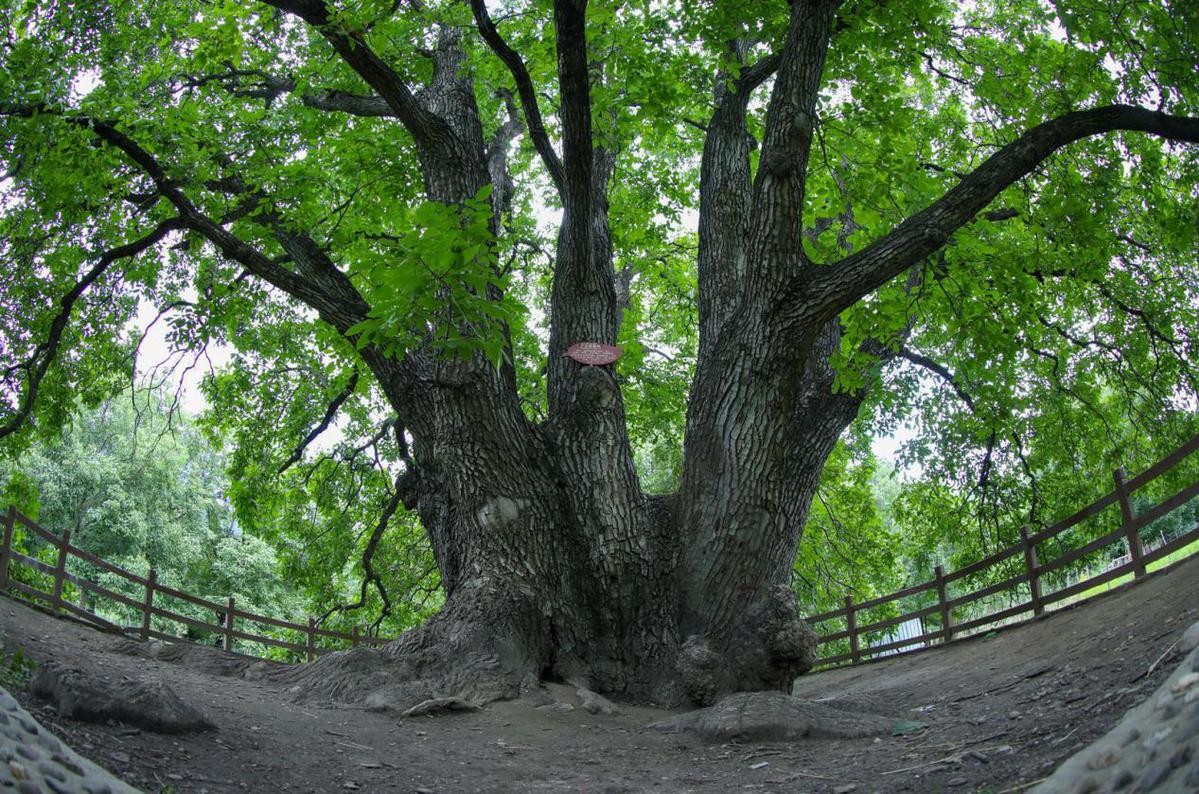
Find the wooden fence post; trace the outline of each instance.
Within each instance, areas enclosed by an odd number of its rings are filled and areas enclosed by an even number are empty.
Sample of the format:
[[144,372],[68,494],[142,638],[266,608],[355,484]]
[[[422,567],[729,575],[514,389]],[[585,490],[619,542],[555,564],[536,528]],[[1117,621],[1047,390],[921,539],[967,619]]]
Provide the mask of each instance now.
[[359,644],[360,640],[360,629],[358,625],[353,625],[351,633],[351,648],[357,648]]
[[849,635],[851,655],[851,664],[858,664],[860,661],[860,651],[857,630],[855,612],[852,596],[848,595],[845,598],[845,604],[847,624],[847,630]]
[[155,568],[151,568],[148,573],[146,588],[143,605],[141,632],[141,641],[148,641],[152,614],[154,594],[156,586],[157,576],[157,572]]
[[8,584],[8,573],[17,511],[15,506],[10,506],[8,510],[4,521],[3,538],[2,546],[0,546],[0,592],[6,592]]
[[315,658],[315,633],[316,623],[315,618],[308,618],[308,628],[306,638],[306,647],[307,661],[312,662]]
[[1122,467],[1113,471],[1113,477],[1122,512],[1123,524],[1130,556],[1134,571],[1134,578],[1140,578],[1146,575],[1147,571],[1143,558],[1143,552],[1137,524],[1126,483],[1127,475]]
[[227,652],[231,652],[233,648],[233,641],[235,600],[234,597],[230,596],[227,603],[227,608],[225,616],[225,627],[223,649]]
[[71,534],[69,530],[65,530],[59,541],[59,552],[55,570],[51,605],[55,608],[62,608],[63,604],[62,594],[66,571],[66,564]]
[[1024,551],[1024,557],[1030,591],[1031,601],[1035,617],[1044,613],[1041,588],[1037,567],[1037,559],[1035,545],[1031,542],[1028,527],[1023,527],[1019,530]]
[[936,584],[937,588],[942,626],[942,639],[943,643],[949,643],[952,639],[952,634],[951,617],[948,603],[946,583],[942,566],[936,566],[935,570]]

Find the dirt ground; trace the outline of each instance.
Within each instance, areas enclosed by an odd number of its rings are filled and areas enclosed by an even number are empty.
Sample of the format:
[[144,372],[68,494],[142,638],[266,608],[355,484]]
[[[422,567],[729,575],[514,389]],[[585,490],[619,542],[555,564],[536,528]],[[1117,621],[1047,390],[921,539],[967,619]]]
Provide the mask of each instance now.
[[[81,724],[60,719],[53,709],[18,691],[22,704],[76,749],[132,784],[150,792],[438,792],[694,792],[755,790],[789,792],[1016,792],[1047,776],[1058,763],[1110,729],[1124,712],[1150,694],[1178,660],[1171,647],[1186,627],[1199,619],[1199,557],[1143,582],[997,634],[888,660],[803,677],[795,694],[910,722],[907,731],[874,739],[709,745],[692,738],[649,731],[644,727],[669,712],[627,704],[616,716],[591,715],[580,709],[550,714],[525,701],[494,703],[481,712],[405,719],[355,708],[297,705],[275,685],[207,674],[195,668],[117,653],[119,638],[0,597],[0,635],[9,654],[19,648],[37,662],[55,660],[105,676],[159,677],[219,726],[217,731],[186,736],[162,736],[121,725]],[[551,691],[560,701],[578,704],[572,689],[560,685]]]

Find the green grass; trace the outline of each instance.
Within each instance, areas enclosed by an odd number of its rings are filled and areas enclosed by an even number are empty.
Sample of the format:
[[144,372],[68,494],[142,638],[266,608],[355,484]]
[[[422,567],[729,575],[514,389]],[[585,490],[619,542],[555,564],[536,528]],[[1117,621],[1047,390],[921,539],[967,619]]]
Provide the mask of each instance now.
[[26,657],[22,648],[18,647],[11,655],[7,654],[0,650],[0,686],[10,692],[14,692],[24,687],[36,668],[36,664],[33,660]]
[[[1083,591],[1057,603],[1054,608],[1063,607],[1111,590],[1129,582],[1134,578],[1132,573],[1128,573],[1109,581]],[[1154,572],[1193,555],[1199,552],[1199,539],[1163,557],[1150,563],[1146,566],[1148,572]]]

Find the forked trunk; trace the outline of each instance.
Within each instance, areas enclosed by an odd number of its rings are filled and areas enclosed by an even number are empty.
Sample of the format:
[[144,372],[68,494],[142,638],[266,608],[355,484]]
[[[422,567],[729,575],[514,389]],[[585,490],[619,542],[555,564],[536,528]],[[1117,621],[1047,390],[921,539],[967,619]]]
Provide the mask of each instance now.
[[[491,390],[472,379],[501,376],[477,369],[456,382],[437,414],[438,432],[417,434],[414,467],[420,474],[408,500],[426,526],[442,573],[447,602],[441,614],[387,649],[404,664],[403,673],[385,687],[384,702],[412,702],[450,692],[482,699],[513,696],[543,679],[562,680],[601,692],[663,703],[708,702],[734,690],[785,689],[814,660],[814,635],[798,618],[788,576],[801,522],[824,460],[843,427],[843,422],[813,423],[806,453],[782,463],[790,481],[777,498],[799,498],[769,522],[770,534],[783,537],[768,544],[743,543],[713,558],[694,549],[697,519],[723,526],[721,517],[734,511],[725,488],[661,498],[634,492],[615,499],[604,487],[608,456],[580,444],[563,443],[563,429],[529,424],[514,406],[486,397]],[[597,397],[612,377],[605,369],[577,366],[572,380],[587,399],[574,415],[580,426],[602,425],[620,401]],[[743,447],[745,460],[713,462],[715,470],[758,464],[757,446]],[[343,675],[336,686],[343,694],[360,686]]]

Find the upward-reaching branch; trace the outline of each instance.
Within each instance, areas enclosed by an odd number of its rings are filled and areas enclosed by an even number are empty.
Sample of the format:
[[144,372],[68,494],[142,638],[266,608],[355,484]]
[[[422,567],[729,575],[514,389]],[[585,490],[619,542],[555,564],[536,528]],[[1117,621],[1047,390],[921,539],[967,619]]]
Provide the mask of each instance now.
[[[719,336],[721,327],[728,319],[737,315],[743,294],[751,194],[750,151],[756,143],[749,132],[746,119],[749,99],[753,91],[779,67],[781,56],[771,55],[743,68],[734,83],[724,72],[717,74],[714,111],[706,127],[700,174],[700,213],[697,269],[700,348],[701,357]],[[745,41],[730,42],[730,54],[740,61],[749,47]]]
[[[816,106],[835,15],[840,0],[793,0],[789,28],[777,69],[777,76],[769,100],[759,168],[754,182],[749,259],[747,277],[768,283],[803,262],[802,220],[808,163],[816,124]],[[790,263],[781,269],[777,263]]]
[[583,218],[588,218],[592,192],[592,118],[590,96],[590,74],[587,54],[585,17],[587,0],[555,0],[554,7],[558,56],[558,76],[560,87],[560,115],[563,131],[565,201],[569,212],[572,207]]
[[614,343],[616,336],[616,297],[610,256],[603,244],[606,230],[597,238],[595,224],[604,211],[595,190],[597,178],[595,152],[592,140],[591,76],[588,58],[585,21],[586,0],[554,0],[560,105],[559,115],[563,132],[563,215],[558,238],[557,258],[552,287],[551,328],[547,379],[550,415],[559,415],[573,404],[571,380],[578,366],[562,356],[571,343],[587,341]]
[[1199,143],[1199,118],[1180,117],[1136,107],[1119,105],[1069,113],[1031,128],[1014,141],[999,150],[942,197],[901,223],[891,232],[861,251],[829,267],[819,269],[808,283],[800,285],[787,312],[797,317],[814,315],[830,318],[946,244],[951,234],[974,218],[1003,190],[1024,177],[1053,152],[1080,139],[1119,130],[1141,131],[1170,140]]
[[485,0],[470,0],[477,26],[481,35],[496,55],[505,63],[515,80],[529,134],[560,196],[564,193],[564,174],[562,162],[553,148],[545,129],[533,84],[523,60],[518,53],[509,46],[499,33],[486,8]]

